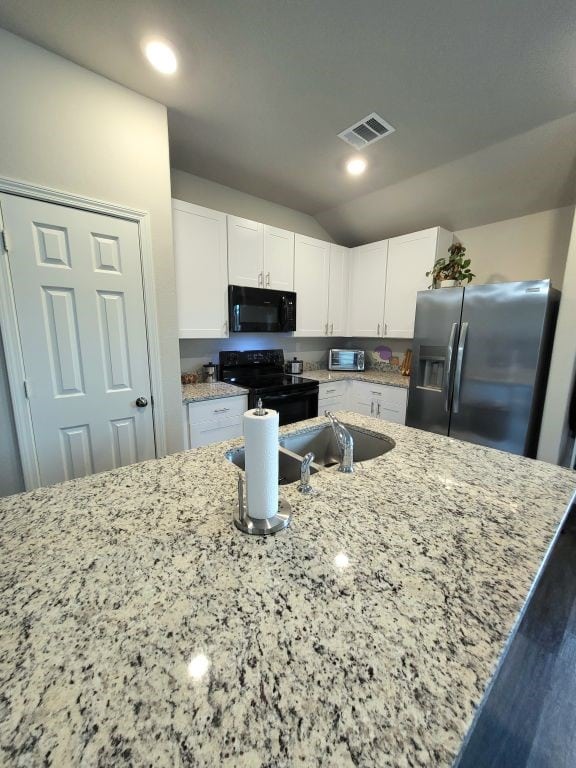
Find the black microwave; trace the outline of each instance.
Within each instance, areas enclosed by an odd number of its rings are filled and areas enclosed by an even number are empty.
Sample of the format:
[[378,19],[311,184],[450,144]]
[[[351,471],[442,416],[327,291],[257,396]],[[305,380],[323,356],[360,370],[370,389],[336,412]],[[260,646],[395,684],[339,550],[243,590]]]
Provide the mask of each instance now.
[[230,285],[228,294],[229,310],[229,323],[230,331],[238,333],[272,332],[294,332],[296,328],[296,293],[284,291]]

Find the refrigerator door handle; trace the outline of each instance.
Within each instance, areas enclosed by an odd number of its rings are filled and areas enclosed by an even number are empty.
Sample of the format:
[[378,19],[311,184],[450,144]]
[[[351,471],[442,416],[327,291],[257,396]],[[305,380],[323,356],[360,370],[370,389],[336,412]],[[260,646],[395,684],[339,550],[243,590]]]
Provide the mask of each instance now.
[[455,375],[454,386],[453,414],[457,414],[459,411],[461,385],[463,361],[465,347],[469,325],[468,322],[463,322],[458,345],[458,350]]
[[446,362],[445,366],[443,387],[444,391],[444,404],[445,412],[449,413],[452,371],[453,355],[458,327],[459,323],[453,323],[451,331],[450,338],[447,350]]

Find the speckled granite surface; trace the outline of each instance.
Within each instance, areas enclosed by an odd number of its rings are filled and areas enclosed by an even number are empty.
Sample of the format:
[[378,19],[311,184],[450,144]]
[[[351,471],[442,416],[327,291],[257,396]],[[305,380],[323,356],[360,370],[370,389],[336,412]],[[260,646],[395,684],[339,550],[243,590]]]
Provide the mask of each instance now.
[[236,491],[236,469],[223,458],[224,450],[238,440],[0,500],[2,610],[0,614],[1,754],[5,766],[227,766],[331,766],[449,766],[576,483],[576,475],[566,470],[350,413],[343,420],[392,436],[397,448],[359,468],[352,477],[327,469],[311,478],[320,495],[302,498],[291,485],[280,491],[294,507],[292,527],[268,539],[246,537],[232,526],[230,511]]
[[356,380],[363,381],[375,384],[379,384],[405,388],[409,387],[410,378],[401,374],[396,371],[387,371],[367,370],[362,372],[338,371],[331,371],[324,369],[305,372],[303,375],[308,378],[316,380],[322,383],[326,382],[342,380]]
[[182,385],[182,403],[188,403],[220,398],[229,397],[247,394],[248,390],[240,387],[222,382],[217,382],[213,384],[202,383]]

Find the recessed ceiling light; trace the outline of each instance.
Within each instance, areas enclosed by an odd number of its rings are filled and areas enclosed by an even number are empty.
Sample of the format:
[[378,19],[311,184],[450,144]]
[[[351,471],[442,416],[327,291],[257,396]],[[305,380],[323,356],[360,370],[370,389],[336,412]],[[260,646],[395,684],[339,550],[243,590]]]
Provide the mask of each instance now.
[[361,157],[357,157],[349,160],[346,165],[346,169],[349,174],[357,176],[362,174],[366,170],[367,164],[365,160]]
[[174,73],[177,69],[178,64],[174,50],[165,42],[158,40],[151,40],[145,44],[144,52],[148,60],[156,70],[166,75]]

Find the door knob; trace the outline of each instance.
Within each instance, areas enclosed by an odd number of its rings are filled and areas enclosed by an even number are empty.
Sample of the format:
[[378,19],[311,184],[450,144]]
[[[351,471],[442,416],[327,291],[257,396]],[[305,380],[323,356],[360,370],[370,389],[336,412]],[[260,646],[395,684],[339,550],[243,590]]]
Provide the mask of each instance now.
[[137,407],[142,408],[146,407],[148,405],[148,401],[146,397],[141,396],[137,398],[135,402]]

